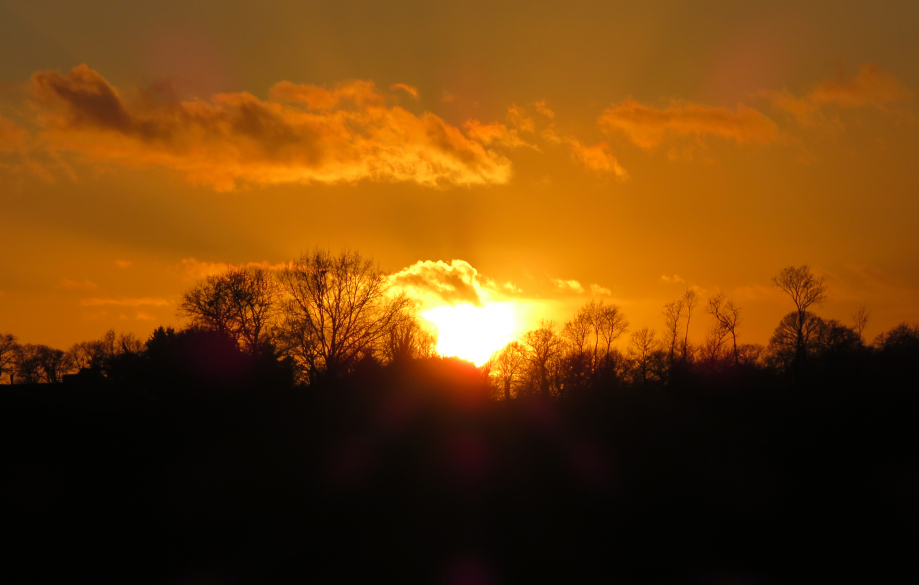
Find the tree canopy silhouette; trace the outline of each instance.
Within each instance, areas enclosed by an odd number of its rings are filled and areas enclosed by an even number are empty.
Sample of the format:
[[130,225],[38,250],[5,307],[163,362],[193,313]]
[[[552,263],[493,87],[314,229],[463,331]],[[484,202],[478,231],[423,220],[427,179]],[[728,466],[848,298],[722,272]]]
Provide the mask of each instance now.
[[279,280],[285,299],[282,309],[281,335],[285,347],[309,382],[315,382],[323,378],[337,378],[351,370],[362,357],[376,353],[392,327],[412,305],[404,295],[390,296],[386,276],[371,259],[361,256],[358,252],[346,250],[335,256],[327,250],[318,249],[303,255],[280,273]]

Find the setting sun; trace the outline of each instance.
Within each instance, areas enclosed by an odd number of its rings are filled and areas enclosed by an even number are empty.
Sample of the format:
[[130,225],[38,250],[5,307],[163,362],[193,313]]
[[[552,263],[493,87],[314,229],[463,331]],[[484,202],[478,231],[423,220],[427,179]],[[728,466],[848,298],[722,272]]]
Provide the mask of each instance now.
[[445,305],[425,311],[421,315],[436,326],[439,335],[437,349],[442,355],[459,357],[480,366],[487,361],[493,352],[500,349],[514,338],[517,327],[517,314],[513,303],[491,303],[482,307],[477,307],[470,304],[452,305]]

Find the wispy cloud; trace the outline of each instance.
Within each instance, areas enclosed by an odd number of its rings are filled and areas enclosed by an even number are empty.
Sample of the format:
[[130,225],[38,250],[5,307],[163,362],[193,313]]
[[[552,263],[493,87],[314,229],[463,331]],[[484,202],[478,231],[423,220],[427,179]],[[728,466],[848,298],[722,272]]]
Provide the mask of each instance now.
[[331,88],[282,82],[272,87],[267,102],[245,92],[213,95],[209,100],[180,101],[137,88],[138,99],[128,100],[99,73],[82,64],[65,75],[51,70],[32,74],[33,109],[44,140],[51,149],[81,153],[86,159],[138,167],[157,166],[173,169],[195,183],[210,185],[220,190],[234,189],[238,183],[271,184],[306,182],[332,183],[371,180],[414,182],[426,186],[496,184],[508,182],[512,173],[510,162],[431,113],[415,115],[400,107],[388,105],[388,98],[369,81],[355,81]]
[[612,291],[609,289],[601,286],[597,284],[591,284],[590,287],[591,294],[597,296],[608,296],[612,295]]
[[290,266],[289,262],[272,264],[267,261],[257,262],[251,262],[236,264],[221,262],[216,262],[200,261],[194,258],[183,258],[178,268],[185,274],[186,278],[195,280],[221,274],[233,268],[261,268],[266,270],[277,271],[282,270]]
[[583,286],[576,280],[565,280],[556,278],[552,278],[551,281],[554,286],[561,291],[568,292],[583,293],[585,292]]
[[87,298],[80,301],[81,306],[108,306],[106,305],[135,307],[142,306],[166,306],[170,304],[168,300],[160,298],[123,298],[119,299],[111,298]]
[[506,125],[498,122],[490,123],[483,123],[476,119],[470,119],[463,124],[468,137],[486,146],[497,145],[513,148],[525,146],[527,147],[536,148],[533,144],[527,142],[520,138],[518,130],[514,128],[510,128]]
[[610,152],[610,146],[606,143],[602,143],[591,146],[582,145],[578,140],[569,137],[568,142],[572,149],[572,153],[575,159],[581,163],[587,169],[600,173],[612,173],[619,181],[625,181],[629,179],[629,173],[619,164],[617,159]]
[[391,84],[390,89],[394,91],[397,90],[401,90],[407,93],[413,97],[413,98],[418,99],[419,95],[417,88],[406,84],[400,83],[396,83],[392,85]]
[[667,284],[671,284],[684,283],[685,285],[685,280],[678,275],[674,275],[670,276],[666,275],[661,275],[661,281]]
[[540,100],[535,102],[534,106],[538,113],[552,120],[555,116],[555,112],[549,108],[546,100]]
[[864,64],[856,75],[852,76],[839,75],[834,79],[821,84],[802,97],[796,97],[787,90],[760,92],[770,99],[775,107],[791,114],[802,124],[811,124],[821,119],[827,107],[844,108],[871,107],[883,109],[892,105],[909,101],[912,97],[912,93],[902,86],[893,74],[882,70],[871,64]]
[[738,104],[736,110],[678,101],[664,108],[660,108],[639,103],[631,99],[626,99],[604,110],[597,123],[608,132],[624,132],[633,143],[644,149],[651,149],[672,138],[683,136],[714,136],[742,143],[768,144],[779,139],[779,130],[774,122],[758,110]]

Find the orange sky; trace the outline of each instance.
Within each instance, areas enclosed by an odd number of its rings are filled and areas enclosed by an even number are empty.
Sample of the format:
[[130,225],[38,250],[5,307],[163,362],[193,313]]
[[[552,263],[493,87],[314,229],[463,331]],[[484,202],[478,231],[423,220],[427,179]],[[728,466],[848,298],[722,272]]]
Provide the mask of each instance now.
[[[903,2],[770,2],[764,3],[648,1],[624,7],[605,2],[232,2],[8,2],[0,6],[0,327],[26,341],[65,347],[113,328],[146,337],[157,325],[178,325],[175,302],[195,278],[228,264],[285,262],[316,246],[354,248],[377,259],[384,270],[412,276],[418,296],[444,303],[473,298],[512,299],[524,304],[532,320],[544,315],[562,322],[592,296],[620,304],[634,327],[662,327],[661,306],[694,285],[706,295],[722,289],[742,307],[742,340],[763,343],[791,305],[769,281],[783,266],[807,264],[829,284],[829,300],[817,313],[846,322],[862,304],[873,314],[865,334],[870,338],[904,320],[919,322],[919,116],[915,93],[919,87],[919,5]],[[711,326],[700,311],[694,338]]]

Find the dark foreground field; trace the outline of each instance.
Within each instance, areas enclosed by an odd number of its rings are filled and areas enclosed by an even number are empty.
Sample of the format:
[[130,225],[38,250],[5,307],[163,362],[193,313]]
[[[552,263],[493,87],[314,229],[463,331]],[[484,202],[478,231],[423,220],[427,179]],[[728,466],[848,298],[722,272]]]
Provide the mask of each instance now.
[[386,371],[333,389],[140,392],[124,387],[31,386],[1,387],[3,572],[6,583],[93,581],[200,584],[291,583],[683,583],[732,584],[829,582],[855,574],[872,582],[915,577],[917,505],[916,399],[899,383],[840,390],[823,386],[722,387],[718,390],[631,389],[568,400],[487,401],[472,386],[454,378]]

